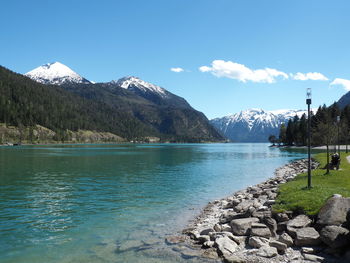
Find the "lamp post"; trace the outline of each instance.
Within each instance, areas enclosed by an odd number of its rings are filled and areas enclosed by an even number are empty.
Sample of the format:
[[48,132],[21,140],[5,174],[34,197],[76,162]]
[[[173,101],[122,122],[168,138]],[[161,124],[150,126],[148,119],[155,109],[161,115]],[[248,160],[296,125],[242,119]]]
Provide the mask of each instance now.
[[308,145],[308,186],[309,190],[312,186],[311,185],[311,118],[310,114],[311,96],[311,88],[307,88],[306,97],[306,103],[308,106],[308,125],[307,129]]
[[337,137],[338,145],[338,153],[340,159],[340,131],[339,133],[340,125],[340,116],[337,116],[337,133],[338,133],[337,135],[338,139]]

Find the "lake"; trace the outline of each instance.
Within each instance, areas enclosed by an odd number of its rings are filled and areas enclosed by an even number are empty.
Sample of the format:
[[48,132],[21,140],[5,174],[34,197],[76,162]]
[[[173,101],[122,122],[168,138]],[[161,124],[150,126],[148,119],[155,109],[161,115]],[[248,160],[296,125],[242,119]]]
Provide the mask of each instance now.
[[163,240],[167,236],[179,233],[194,216],[210,201],[224,197],[242,188],[259,183],[273,175],[275,169],[292,160],[305,157],[305,153],[269,148],[267,144],[231,144],[149,144],[65,145],[0,147],[0,262],[32,263],[75,262],[199,262],[196,258],[184,258]]

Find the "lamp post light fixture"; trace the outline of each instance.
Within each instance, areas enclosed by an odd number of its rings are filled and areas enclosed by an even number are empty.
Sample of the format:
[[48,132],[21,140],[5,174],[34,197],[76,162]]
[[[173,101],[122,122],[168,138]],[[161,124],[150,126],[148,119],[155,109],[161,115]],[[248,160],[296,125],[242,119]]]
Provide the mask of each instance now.
[[307,135],[308,141],[307,139],[308,145],[308,188],[309,190],[312,186],[311,185],[311,116],[310,112],[311,98],[311,88],[307,88],[306,97],[306,103],[308,106],[308,122],[307,131]]

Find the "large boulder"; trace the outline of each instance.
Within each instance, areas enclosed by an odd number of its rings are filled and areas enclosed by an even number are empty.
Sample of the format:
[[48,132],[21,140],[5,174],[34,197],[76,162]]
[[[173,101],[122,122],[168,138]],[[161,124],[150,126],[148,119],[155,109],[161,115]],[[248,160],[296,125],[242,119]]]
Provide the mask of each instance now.
[[257,254],[257,256],[259,256],[269,258],[271,258],[277,255],[278,253],[277,254],[277,249],[274,247],[266,246],[261,247],[258,251]]
[[244,243],[245,239],[241,239],[243,238],[240,236],[235,236],[230,232],[212,232],[211,234],[210,232],[210,236],[211,240],[214,240],[218,238],[219,237],[226,236],[238,244],[243,243]]
[[291,237],[286,233],[284,233],[280,235],[278,239],[278,241],[283,243],[287,245],[289,247],[293,245],[293,241],[292,237]]
[[250,217],[252,218],[247,218],[235,219],[230,222],[233,234],[238,235],[248,235],[250,232],[252,223],[255,223],[259,221],[259,219],[258,218]]
[[349,234],[349,230],[339,226],[326,226],[321,230],[320,235],[320,237],[323,242],[332,248],[340,248],[345,246],[349,244],[350,243]]
[[317,223],[321,225],[339,225],[339,226],[346,222],[346,220],[347,214],[350,209],[350,198],[344,198],[339,195],[336,195],[330,198],[329,198],[325,204],[320,210],[318,217]]
[[287,227],[300,228],[308,227],[311,223],[312,221],[308,216],[301,214],[303,215],[298,215],[298,216],[291,220],[287,223]]
[[234,208],[235,211],[239,213],[243,213],[247,212],[250,207],[254,206],[254,201],[250,200],[245,200],[243,201],[236,206]]
[[242,258],[236,255],[231,255],[227,256],[224,256],[224,261],[227,263],[246,263],[245,259]]
[[276,220],[271,217],[265,217],[264,219],[263,217],[263,222],[266,224],[269,229],[271,233],[271,236],[276,237],[277,235],[277,224]]
[[218,250],[218,253],[223,256],[228,256],[235,252],[238,246],[235,242],[226,236],[220,236],[222,237],[218,237],[215,241],[215,244]]
[[275,247],[278,251],[279,253],[284,254],[287,249],[287,245],[284,243],[274,240],[272,241],[270,241],[269,244],[271,247]]
[[253,236],[257,236],[261,237],[270,238],[271,236],[271,234],[270,229],[265,226],[266,227],[252,227],[251,230],[250,235]]
[[295,245],[300,246],[310,246],[319,245],[320,243],[321,242],[319,233],[312,227],[304,227],[306,228],[301,228],[296,231]]
[[249,238],[248,243],[251,246],[255,248],[259,248],[263,246],[265,246],[269,244],[269,240],[265,238],[261,237],[259,237],[253,236]]
[[222,225],[223,224],[227,223],[235,219],[242,218],[243,218],[247,215],[244,213],[239,213],[229,210],[228,211],[224,211],[222,215],[220,217],[219,221]]
[[[286,223],[286,227],[288,234],[294,238],[296,237],[296,233],[298,229],[307,227],[311,225],[312,221],[308,216],[304,215],[298,215],[298,216],[291,220]],[[283,223],[278,223],[281,224]]]

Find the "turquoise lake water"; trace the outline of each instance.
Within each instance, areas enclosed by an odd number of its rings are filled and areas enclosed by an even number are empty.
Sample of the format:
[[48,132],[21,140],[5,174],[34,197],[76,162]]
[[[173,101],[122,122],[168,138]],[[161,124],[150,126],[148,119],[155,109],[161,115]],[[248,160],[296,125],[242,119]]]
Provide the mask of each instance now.
[[304,153],[287,151],[268,147],[268,144],[124,144],[117,145],[75,145],[0,147],[0,262],[32,263],[73,262],[198,262],[198,259],[185,259],[171,247],[165,244],[164,239],[167,235],[173,235],[180,232],[186,225],[210,201],[224,197],[244,187],[258,183],[272,176],[275,169],[294,159],[305,157]]

